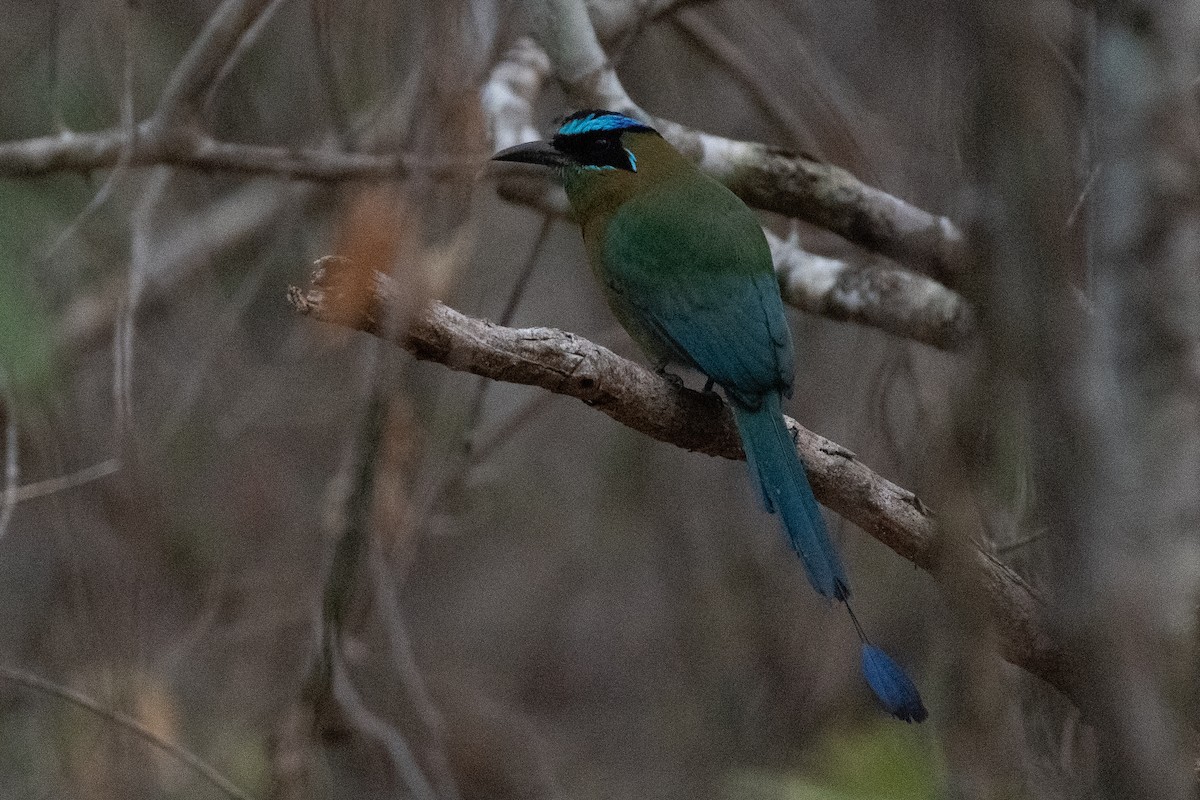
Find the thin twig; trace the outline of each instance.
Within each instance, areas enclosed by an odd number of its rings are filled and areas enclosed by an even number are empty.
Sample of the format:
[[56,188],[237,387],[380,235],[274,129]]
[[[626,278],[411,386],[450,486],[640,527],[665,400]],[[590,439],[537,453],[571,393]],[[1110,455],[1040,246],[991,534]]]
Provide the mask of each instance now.
[[727,33],[709,21],[708,17],[691,9],[682,9],[672,17],[672,23],[710,57],[725,67],[741,84],[771,122],[782,132],[793,138],[806,128],[804,117],[798,111],[794,100],[786,99],[765,85],[761,72],[747,52],[738,48],[730,39]]
[[345,101],[340,92],[333,57],[331,34],[332,21],[340,15],[341,9],[334,4],[318,3],[309,3],[310,32],[313,38],[314,59],[316,76],[322,98],[332,124],[333,135],[337,142],[344,145],[349,135],[349,124]]
[[394,726],[390,725],[368,708],[355,687],[343,664],[343,660],[334,648],[330,669],[331,690],[334,700],[359,732],[375,740],[385,749],[399,778],[409,789],[412,797],[422,800],[437,800],[437,796],[419,764],[407,740]]
[[439,790],[440,800],[459,800],[461,794],[454,779],[443,735],[443,722],[417,663],[401,607],[395,595],[397,580],[388,571],[383,555],[378,548],[372,548],[369,556],[371,571],[370,580],[377,610],[384,628],[389,654],[401,689],[415,711],[424,735],[432,746],[425,748],[431,776]]
[[134,58],[133,28],[131,20],[132,10],[128,4],[120,4],[120,11],[123,27],[123,85],[120,105],[121,125],[125,137],[119,152],[117,163],[84,209],[77,214],[39,258],[39,265],[46,265],[63,245],[73,237],[87,220],[103,207],[127,173],[137,139],[137,130],[134,103]]
[[498,430],[485,441],[472,449],[466,467],[471,468],[485,461],[496,451],[548,406],[554,394],[548,393],[538,393],[531,397],[520,407],[508,416]]
[[[467,410],[462,428],[463,448],[460,456],[462,463],[459,469],[452,470],[449,477],[433,493],[430,498],[431,507],[436,505],[442,498],[456,491],[470,475],[470,468],[479,461],[473,456],[474,438],[488,393],[493,381],[480,377]],[[498,319],[500,325],[509,325],[523,297],[551,229],[555,216],[548,213],[543,216],[543,221],[529,254],[512,288]]]
[[214,767],[191,751],[162,737],[144,724],[121,712],[107,708],[85,694],[26,671],[0,665],[0,677],[30,689],[42,692],[84,709],[107,721],[136,735],[152,746],[183,763],[228,797],[238,800],[250,800],[250,795],[235,785]]
[[215,101],[218,91],[251,47],[255,44],[274,15],[288,0],[271,0],[269,4],[245,31],[225,60],[205,91],[205,97],[200,105],[201,113],[206,115]]
[[15,507],[18,501],[17,494],[20,488],[18,484],[20,479],[19,468],[18,428],[16,422],[16,410],[11,390],[0,368],[0,380],[4,380],[5,447],[4,468],[4,489],[0,506],[0,540],[4,537],[10,524]]
[[166,131],[186,123],[189,114],[194,114],[203,101],[204,93],[212,85],[243,36],[272,0],[225,0],[209,18],[198,36],[170,76],[152,120],[155,131]]
[[544,214],[542,223],[536,236],[533,245],[520,274],[518,276],[498,320],[500,325],[509,325],[514,317],[517,308],[525,293],[528,284],[548,237],[554,221],[554,216],[550,214]]
[[[5,493],[6,499],[11,498],[11,502],[15,504],[55,494],[111,475],[120,471],[121,463],[119,459],[111,458],[72,473],[15,487]],[[0,523],[0,537],[4,527]]]
[[1048,528],[1039,528],[1032,533],[1024,537],[1017,540],[999,545],[995,548],[998,555],[1006,555],[1017,550],[1022,549],[1046,538],[1050,531]]

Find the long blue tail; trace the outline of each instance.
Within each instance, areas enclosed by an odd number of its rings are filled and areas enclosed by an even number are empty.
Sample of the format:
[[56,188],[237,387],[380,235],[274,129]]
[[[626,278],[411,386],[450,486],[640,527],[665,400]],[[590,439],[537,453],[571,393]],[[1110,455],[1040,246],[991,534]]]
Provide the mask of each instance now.
[[758,409],[750,409],[731,399],[731,404],[752,475],[757,479],[767,511],[779,513],[792,546],[803,561],[811,585],[822,596],[842,600],[848,598],[849,590],[842,564],[828,533],[818,504],[814,496],[782,414],[781,397],[778,392],[765,395]]
[[820,595],[845,602],[862,645],[862,670],[867,683],[888,712],[905,722],[921,722],[928,716],[916,686],[900,666],[885,653],[870,643],[858,622],[849,603],[850,592],[842,564],[832,541],[783,417],[781,395],[776,392],[764,396],[758,409],[749,408],[729,397],[752,475],[756,479],[768,512],[779,513],[791,544],[802,560],[810,583]]

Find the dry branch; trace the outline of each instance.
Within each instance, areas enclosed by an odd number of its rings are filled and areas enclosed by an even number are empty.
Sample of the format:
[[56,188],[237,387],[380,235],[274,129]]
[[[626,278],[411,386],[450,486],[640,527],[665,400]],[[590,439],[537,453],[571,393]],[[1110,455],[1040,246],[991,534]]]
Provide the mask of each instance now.
[[574,105],[603,107],[646,120],[703,169],[726,184],[751,206],[792,216],[826,228],[859,245],[925,273],[949,286],[956,286],[964,258],[965,238],[955,225],[944,216],[935,215],[858,180],[844,169],[760,143],[732,140],[651,116],[630,99],[602,48],[582,0],[526,0],[527,16],[533,23],[533,34],[548,56],[555,76]]
[[[743,458],[733,419],[717,396],[678,387],[649,370],[575,334],[548,328],[512,329],[467,316],[436,302],[392,335],[387,311],[405,306],[396,282],[377,271],[364,281],[363,271],[344,259],[331,257],[320,260],[307,291],[292,287],[288,298],[298,311],[321,320],[383,336],[420,358],[492,379],[539,387],[584,401],[622,424],[656,439],[700,453],[734,459]],[[942,539],[931,511],[913,494],[870,470],[850,451],[788,420],[818,499],[939,581],[964,578],[941,574]],[[1044,602],[1013,572],[975,544],[969,544],[970,562],[986,592],[1005,658],[1072,696],[1076,672],[1066,655],[1044,629]],[[963,559],[953,559],[957,569]]]
[[[256,174],[319,181],[399,179],[412,173],[414,166],[407,157],[396,154],[379,155],[330,150],[294,148],[226,142],[186,129],[156,133],[146,122],[138,127],[131,144],[128,132],[118,129],[89,133],[67,133],[0,144],[0,175],[14,177],[34,177],[61,172],[87,172],[115,167],[126,152],[125,164],[132,167],[168,165],[208,172],[215,171]],[[462,171],[463,165],[425,165],[433,171]]]
[[963,297],[930,278],[904,270],[878,266],[861,259],[834,259],[811,253],[801,247],[796,237],[783,239],[765,229],[783,299],[796,308],[833,319],[858,323],[945,350],[960,350],[972,339],[976,328],[975,314]]

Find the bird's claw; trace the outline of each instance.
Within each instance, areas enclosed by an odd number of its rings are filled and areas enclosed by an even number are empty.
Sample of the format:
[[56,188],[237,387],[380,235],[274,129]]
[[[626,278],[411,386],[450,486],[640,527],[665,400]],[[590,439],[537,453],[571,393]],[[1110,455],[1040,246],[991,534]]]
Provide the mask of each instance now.
[[676,389],[683,389],[685,385],[684,381],[679,375],[663,370],[657,374],[666,380]]
[[671,383],[674,388],[679,389],[684,388],[684,381],[680,376],[668,371],[667,366],[668,362],[664,361],[655,365],[654,370],[656,374]]

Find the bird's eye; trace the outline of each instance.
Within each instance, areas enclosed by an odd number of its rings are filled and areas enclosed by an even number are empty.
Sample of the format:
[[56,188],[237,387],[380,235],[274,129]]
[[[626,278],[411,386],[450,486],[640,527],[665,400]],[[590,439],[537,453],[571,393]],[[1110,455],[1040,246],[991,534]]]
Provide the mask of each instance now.
[[613,141],[610,137],[604,136],[596,138],[595,143],[596,147],[600,149],[606,149],[612,145]]

